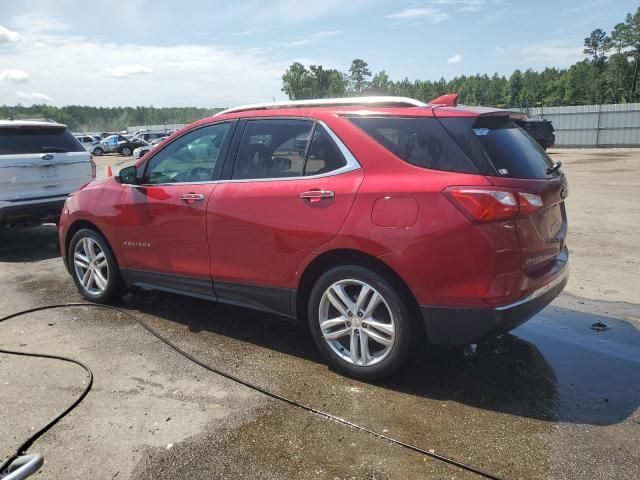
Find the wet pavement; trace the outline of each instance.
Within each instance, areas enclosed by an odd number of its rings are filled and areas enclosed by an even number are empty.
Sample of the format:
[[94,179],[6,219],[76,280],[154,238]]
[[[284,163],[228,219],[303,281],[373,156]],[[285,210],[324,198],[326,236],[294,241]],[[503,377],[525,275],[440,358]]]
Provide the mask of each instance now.
[[[524,326],[489,343],[466,349],[437,349],[417,353],[407,369],[390,381],[368,384],[344,377],[324,366],[308,334],[291,320],[242,309],[163,293],[140,291],[125,297],[119,306],[139,316],[180,346],[203,361],[304,404],[506,478],[638,478],[640,427],[640,306],[628,303],[595,301],[565,294]],[[472,474],[271,399],[193,365],[123,318],[109,311],[77,310],[34,315],[0,325],[0,343],[3,347],[50,352],[67,352],[91,365],[97,375],[94,388],[84,404],[33,447],[47,456],[42,478],[252,478],[479,478]],[[33,305],[81,300],[57,256],[55,228],[48,226],[0,234],[0,316]],[[83,374],[57,364],[0,356],[0,378],[5,379],[0,405],[5,427],[0,426],[0,457],[4,457],[22,436],[56,412],[82,386]],[[605,332],[591,329],[596,322],[607,325]],[[32,373],[26,378],[20,374],[21,367]]]

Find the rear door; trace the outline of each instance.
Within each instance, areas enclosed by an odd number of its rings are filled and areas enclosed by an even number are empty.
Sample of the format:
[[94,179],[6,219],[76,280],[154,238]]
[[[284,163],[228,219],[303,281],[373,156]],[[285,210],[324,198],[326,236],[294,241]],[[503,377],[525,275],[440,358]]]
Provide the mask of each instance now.
[[65,196],[92,181],[92,168],[90,162],[90,155],[64,126],[0,126],[0,201],[17,201],[38,200]]
[[522,268],[526,271],[532,271],[540,268],[557,257],[563,252],[567,230],[565,199],[568,193],[566,177],[560,169],[554,167],[554,162],[527,132],[517,126],[510,117],[502,116],[482,116],[478,118],[446,118],[440,120],[447,129],[471,158],[483,165],[488,179],[496,186],[506,187],[538,195],[543,199],[543,207],[531,214],[517,219],[516,224],[519,240],[522,250]]
[[305,119],[256,119],[247,121],[243,130],[239,127],[234,143],[237,153],[234,163],[230,165],[227,178],[220,181],[209,203],[207,223],[212,256],[211,270],[216,294],[222,299],[247,303],[269,310],[288,314],[290,292],[296,269],[306,254],[325,243],[337,234],[352,205],[364,174],[355,159],[334,134],[320,124]]

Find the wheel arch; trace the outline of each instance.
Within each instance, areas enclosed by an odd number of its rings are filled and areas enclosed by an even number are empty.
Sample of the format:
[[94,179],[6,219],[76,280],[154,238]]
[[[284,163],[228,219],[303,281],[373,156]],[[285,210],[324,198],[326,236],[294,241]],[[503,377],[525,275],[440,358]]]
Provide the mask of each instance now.
[[406,300],[410,315],[415,319],[421,333],[425,335],[424,324],[421,320],[421,316],[417,300],[404,280],[387,264],[374,256],[358,250],[348,249],[335,249],[320,254],[308,264],[301,276],[295,297],[295,314],[306,325],[307,304],[312,288],[320,276],[332,268],[346,264],[360,266],[368,268],[384,277],[388,281],[397,289],[399,294]]
[[76,233],[80,230],[84,228],[91,229],[95,231],[101,235],[108,243],[113,255],[117,262],[116,252],[115,251],[112,244],[102,230],[94,223],[88,220],[84,219],[78,219],[71,224],[67,230],[66,235],[64,239],[64,249],[65,261],[66,263],[68,258],[69,252],[69,248],[71,240]]

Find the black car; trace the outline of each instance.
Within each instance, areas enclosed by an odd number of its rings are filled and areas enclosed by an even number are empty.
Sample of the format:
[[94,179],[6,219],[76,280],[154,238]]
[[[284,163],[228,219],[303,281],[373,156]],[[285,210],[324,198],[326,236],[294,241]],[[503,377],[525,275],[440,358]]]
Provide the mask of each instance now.
[[555,139],[554,128],[551,121],[546,119],[528,119],[515,122],[530,134],[544,150],[546,150],[555,144]]

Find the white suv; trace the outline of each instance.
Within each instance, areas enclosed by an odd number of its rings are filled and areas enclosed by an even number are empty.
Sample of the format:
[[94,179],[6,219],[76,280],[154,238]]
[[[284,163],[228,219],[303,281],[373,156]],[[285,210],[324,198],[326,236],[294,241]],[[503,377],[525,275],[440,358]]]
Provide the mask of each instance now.
[[26,226],[58,221],[63,206],[68,195],[95,179],[96,168],[91,156],[68,130],[65,125],[48,121],[0,120],[0,227]]

